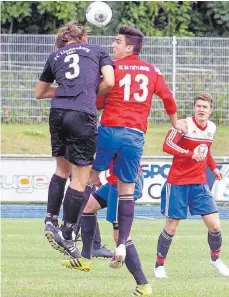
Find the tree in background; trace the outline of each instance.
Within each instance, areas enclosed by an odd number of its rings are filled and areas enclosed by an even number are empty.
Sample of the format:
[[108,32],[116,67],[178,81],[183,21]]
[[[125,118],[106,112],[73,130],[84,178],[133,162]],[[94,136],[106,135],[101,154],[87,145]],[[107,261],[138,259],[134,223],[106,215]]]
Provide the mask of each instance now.
[[[120,25],[125,24],[134,25],[144,32],[148,36],[170,36],[174,35],[179,36],[219,36],[224,37],[229,36],[229,1],[132,1],[111,1],[109,4],[113,11],[113,16],[112,20],[108,26],[100,29],[96,28],[92,28],[92,34],[115,35]],[[59,27],[69,21],[76,20],[83,25],[87,24],[85,16],[86,9],[90,2],[84,1],[42,1],[38,2],[32,1],[3,1],[1,4],[1,11],[2,33],[20,33],[47,34],[56,33]]]

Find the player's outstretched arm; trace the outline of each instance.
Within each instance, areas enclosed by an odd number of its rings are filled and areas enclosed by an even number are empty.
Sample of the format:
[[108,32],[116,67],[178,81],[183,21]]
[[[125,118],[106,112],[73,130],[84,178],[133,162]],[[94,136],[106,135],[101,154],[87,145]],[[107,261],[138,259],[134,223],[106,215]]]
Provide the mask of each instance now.
[[180,156],[188,158],[192,158],[193,154],[193,153],[187,150],[186,150],[179,146],[179,143],[183,136],[182,133],[177,130],[173,128],[168,132],[163,145],[163,151],[171,155],[176,156]]
[[175,114],[169,114],[170,121],[173,127],[176,128],[177,122],[177,113],[173,113]]
[[44,99],[53,98],[55,96],[56,88],[56,87],[51,84],[53,83],[48,83],[39,80],[36,84],[35,89],[35,95],[36,99]]
[[172,92],[168,86],[161,72],[156,68],[155,69],[155,91],[154,91],[156,95],[162,99],[164,107],[167,113],[170,117],[172,125],[176,124],[175,120],[177,119],[176,117],[177,107],[175,99]]
[[106,65],[101,68],[102,78],[102,80],[99,85],[98,92],[97,90],[97,95],[105,95],[109,89],[110,90],[114,85],[115,81],[114,75],[114,71],[113,66],[109,65]]

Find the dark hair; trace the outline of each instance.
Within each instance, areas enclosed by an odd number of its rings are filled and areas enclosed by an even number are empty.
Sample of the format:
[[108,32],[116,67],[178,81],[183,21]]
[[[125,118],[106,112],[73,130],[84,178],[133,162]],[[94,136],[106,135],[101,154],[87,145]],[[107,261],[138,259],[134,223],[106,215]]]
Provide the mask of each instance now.
[[73,41],[77,43],[83,43],[87,42],[87,34],[89,31],[90,30],[86,27],[85,27],[78,25],[75,23],[70,22],[63,27],[59,29],[56,39],[56,47],[59,48],[63,47],[71,41]]
[[130,26],[125,25],[121,26],[118,33],[125,36],[125,40],[127,45],[134,45],[133,54],[138,55],[140,54],[142,48],[144,35],[142,32],[135,28]]
[[213,99],[211,95],[212,94],[206,93],[202,93],[200,94],[196,97],[194,99],[194,105],[195,105],[197,100],[201,100],[209,102],[211,107],[213,106]]

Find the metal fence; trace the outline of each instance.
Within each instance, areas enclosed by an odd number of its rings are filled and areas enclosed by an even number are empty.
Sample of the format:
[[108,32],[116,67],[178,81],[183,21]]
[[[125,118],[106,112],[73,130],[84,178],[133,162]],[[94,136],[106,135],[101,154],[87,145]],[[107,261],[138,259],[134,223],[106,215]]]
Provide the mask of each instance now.
[[[179,110],[179,116],[188,116],[192,114],[193,98],[201,92],[208,92],[212,94],[214,98],[214,112],[211,118],[218,123],[229,124],[229,38],[195,38],[161,37],[146,37],[141,57],[158,67],[164,75],[176,98]],[[38,79],[48,55],[54,50],[54,35],[29,35],[1,34],[1,85],[2,113],[2,122],[21,123],[38,123],[47,121],[49,112],[49,100],[37,101],[34,97],[34,86],[37,79]],[[162,103],[159,98],[155,97],[153,101],[150,121],[158,123],[166,121],[167,118],[164,113]],[[111,45],[114,39],[112,36],[90,36],[89,42],[101,45],[111,53]]]

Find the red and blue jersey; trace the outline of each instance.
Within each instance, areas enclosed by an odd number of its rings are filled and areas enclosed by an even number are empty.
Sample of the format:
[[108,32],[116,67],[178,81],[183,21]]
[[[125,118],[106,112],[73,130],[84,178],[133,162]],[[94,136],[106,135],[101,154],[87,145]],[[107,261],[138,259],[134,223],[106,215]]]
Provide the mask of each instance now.
[[97,97],[97,109],[104,109],[102,115],[101,122],[104,126],[117,127],[125,127],[138,129],[146,133],[147,127],[147,122],[151,107],[153,97],[154,93],[162,99],[166,111],[169,115],[175,113],[177,109],[175,100],[171,91],[165,81],[163,76],[157,68],[151,64],[140,59],[137,55],[133,55],[114,61],[115,69],[115,84],[113,88],[109,90],[105,97]]

